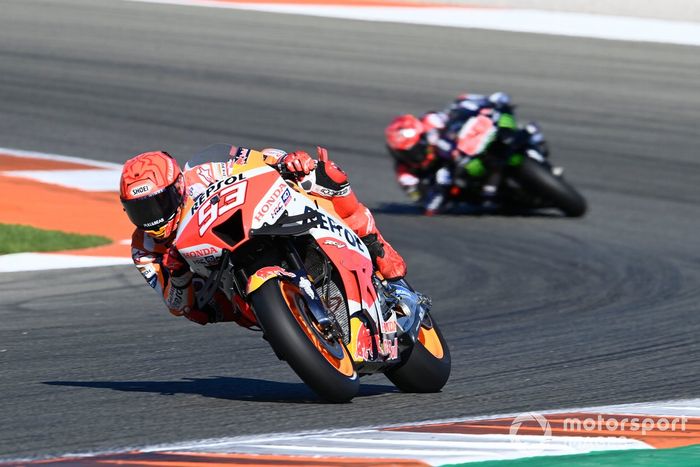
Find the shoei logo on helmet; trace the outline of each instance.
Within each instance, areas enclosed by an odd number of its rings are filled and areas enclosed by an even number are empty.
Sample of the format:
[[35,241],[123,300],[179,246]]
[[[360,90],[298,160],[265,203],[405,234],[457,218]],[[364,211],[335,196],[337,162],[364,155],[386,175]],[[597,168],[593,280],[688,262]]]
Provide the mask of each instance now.
[[148,192],[150,191],[150,186],[148,185],[143,185],[141,186],[132,188],[131,191],[131,195],[135,197]]

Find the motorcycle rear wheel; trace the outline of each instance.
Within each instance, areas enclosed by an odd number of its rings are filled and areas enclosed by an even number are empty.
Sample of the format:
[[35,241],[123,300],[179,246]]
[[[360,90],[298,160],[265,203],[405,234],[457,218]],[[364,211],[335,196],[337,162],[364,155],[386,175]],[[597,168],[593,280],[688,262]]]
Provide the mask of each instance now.
[[330,402],[348,402],[359,392],[359,378],[355,370],[353,361],[340,338],[330,341],[320,333],[301,292],[295,285],[278,279],[271,279],[250,295],[250,301],[258,321],[267,339],[278,357],[284,359],[303,381],[322,398]]
[[396,387],[405,392],[418,393],[428,393],[439,392],[445,385],[450,375],[451,369],[451,359],[448,346],[437,325],[428,314],[419,331],[418,339],[411,350],[409,355],[403,357],[405,362],[384,372],[388,378]]
[[578,191],[566,182],[563,178],[555,176],[551,171],[529,158],[525,158],[522,164],[518,169],[518,178],[523,185],[534,193],[552,203],[568,217],[581,217],[586,213],[587,207],[586,201]]

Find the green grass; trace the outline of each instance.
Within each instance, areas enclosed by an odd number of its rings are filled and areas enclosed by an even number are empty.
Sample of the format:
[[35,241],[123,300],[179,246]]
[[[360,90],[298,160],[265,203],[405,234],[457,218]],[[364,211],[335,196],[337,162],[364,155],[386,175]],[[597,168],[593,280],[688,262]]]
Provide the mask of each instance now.
[[665,449],[633,449],[618,451],[604,451],[582,454],[558,456],[534,457],[500,461],[491,461],[445,465],[441,467],[558,467],[562,466],[569,467],[656,467],[660,466],[693,467],[700,465],[700,445],[693,445],[684,447]]
[[100,246],[112,243],[110,239],[101,236],[91,235],[72,234],[53,230],[43,230],[28,226],[11,224],[0,224],[0,255],[4,254],[24,252],[42,252],[66,250]]

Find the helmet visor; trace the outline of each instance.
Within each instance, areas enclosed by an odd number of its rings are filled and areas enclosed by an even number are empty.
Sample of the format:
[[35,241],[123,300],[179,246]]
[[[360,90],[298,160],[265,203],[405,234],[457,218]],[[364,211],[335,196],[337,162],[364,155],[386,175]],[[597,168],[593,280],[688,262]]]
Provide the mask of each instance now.
[[427,149],[424,144],[418,143],[409,149],[403,150],[398,150],[392,151],[392,153],[400,163],[401,162],[410,166],[418,166],[423,163],[427,156]]
[[173,183],[160,192],[144,197],[131,200],[122,200],[123,207],[132,223],[139,228],[146,230],[157,230],[165,225],[176,213],[182,201],[182,195],[177,183]]

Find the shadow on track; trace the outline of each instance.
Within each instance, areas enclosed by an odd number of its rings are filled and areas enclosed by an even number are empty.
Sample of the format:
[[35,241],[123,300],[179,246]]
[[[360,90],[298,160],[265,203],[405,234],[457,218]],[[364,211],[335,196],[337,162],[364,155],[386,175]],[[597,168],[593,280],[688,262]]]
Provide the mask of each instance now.
[[[477,206],[471,206],[465,205],[450,209],[438,215],[441,217],[464,216],[468,217],[473,216],[521,217],[562,218],[568,218],[559,212],[549,208],[535,209],[495,208],[485,208]],[[414,204],[393,202],[395,203],[382,203],[372,209],[373,213],[382,214],[416,216],[423,216],[423,208]]]
[[[207,378],[189,378],[171,381],[47,381],[42,384],[57,386],[66,386],[117,390],[118,391],[156,393],[166,396],[171,396],[179,394],[191,394],[220,399],[261,402],[302,403],[327,403],[318,397],[304,383],[294,383],[280,382],[249,378],[216,376]],[[364,384],[360,386],[360,391],[356,397],[363,397],[400,392],[393,385]]]

